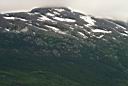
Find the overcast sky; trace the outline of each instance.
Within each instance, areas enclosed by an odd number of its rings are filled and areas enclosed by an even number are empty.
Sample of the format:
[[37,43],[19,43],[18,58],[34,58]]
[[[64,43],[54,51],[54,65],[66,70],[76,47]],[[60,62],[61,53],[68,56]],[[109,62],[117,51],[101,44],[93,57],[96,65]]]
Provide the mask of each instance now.
[[39,7],[52,6],[64,6],[71,7],[71,8],[79,10],[85,13],[85,14],[89,14],[95,16],[102,17],[106,17],[122,19],[128,20],[128,0],[0,0],[0,10],[1,12],[5,11],[22,10],[27,10],[31,9],[35,7]]

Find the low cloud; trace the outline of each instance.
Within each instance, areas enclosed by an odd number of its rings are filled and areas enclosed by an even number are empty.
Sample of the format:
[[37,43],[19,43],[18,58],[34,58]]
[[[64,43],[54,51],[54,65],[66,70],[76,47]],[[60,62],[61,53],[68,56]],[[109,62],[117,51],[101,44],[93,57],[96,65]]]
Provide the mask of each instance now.
[[29,10],[35,7],[57,7],[61,6],[70,7],[74,9],[76,9],[82,11],[86,14],[92,15],[100,17],[108,17],[120,19],[127,20],[128,18],[128,4],[127,6],[128,0],[117,0],[119,1],[115,0],[0,0],[0,11],[4,11],[21,10]]
[[67,6],[67,2],[68,4],[67,0],[0,0],[0,11],[5,11],[20,10],[29,10],[35,7],[56,7],[63,6]]
[[71,6],[71,7],[82,11],[86,14],[90,14],[95,16],[104,17],[109,17],[119,19],[127,20],[128,18],[128,0],[70,0],[71,2],[70,1],[69,6]]

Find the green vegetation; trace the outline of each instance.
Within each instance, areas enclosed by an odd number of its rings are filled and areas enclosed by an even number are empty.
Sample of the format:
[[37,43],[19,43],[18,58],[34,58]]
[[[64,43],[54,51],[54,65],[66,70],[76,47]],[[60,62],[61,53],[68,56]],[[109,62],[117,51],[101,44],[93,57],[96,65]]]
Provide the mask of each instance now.
[[61,76],[51,73],[50,73],[46,71],[36,71],[28,72],[12,71],[4,72],[6,71],[0,71],[0,86],[45,86],[43,85],[48,86],[80,86],[80,84],[70,80]]
[[37,37],[30,37],[29,35],[21,34],[2,34],[1,32],[0,37],[0,86],[128,86],[128,75],[127,71],[128,63],[128,52],[127,54],[128,48],[127,39],[121,38],[117,41],[110,40],[106,42],[106,41],[97,39],[87,40],[89,41],[83,40],[77,40],[69,37],[63,36],[55,36],[53,33],[49,35],[44,33],[40,34],[40,33],[35,36]]

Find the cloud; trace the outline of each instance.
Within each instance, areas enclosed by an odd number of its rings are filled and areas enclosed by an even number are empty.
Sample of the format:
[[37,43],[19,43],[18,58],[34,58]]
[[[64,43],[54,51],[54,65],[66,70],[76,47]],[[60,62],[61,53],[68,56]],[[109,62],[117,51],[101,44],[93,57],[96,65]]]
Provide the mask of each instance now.
[[54,7],[65,6],[82,11],[86,14],[95,15],[93,16],[107,17],[111,17],[121,19],[128,19],[128,4],[127,6],[128,0],[0,0],[0,11],[4,11],[19,10],[29,10],[35,7],[45,7],[49,6]]
[[69,6],[71,6],[71,7],[82,11],[87,14],[91,14],[95,16],[105,17],[109,17],[121,19],[128,19],[128,4],[127,6],[128,0],[70,0]]
[[51,7],[56,6],[60,7],[58,6],[67,6],[66,3],[67,5],[67,0],[0,0],[0,11],[4,11],[17,10],[22,10],[27,9],[25,10],[30,9],[32,9],[34,7],[48,7],[46,6],[50,7],[51,5]]

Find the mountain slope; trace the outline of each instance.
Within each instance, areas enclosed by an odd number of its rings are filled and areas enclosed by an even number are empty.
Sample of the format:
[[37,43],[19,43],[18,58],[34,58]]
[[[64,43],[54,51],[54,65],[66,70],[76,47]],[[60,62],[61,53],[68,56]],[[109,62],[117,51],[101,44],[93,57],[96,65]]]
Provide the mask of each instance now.
[[[62,7],[58,8],[57,6],[52,8],[36,8],[28,12],[12,13],[0,14],[0,74],[0,83],[3,86],[19,86],[44,86],[42,85],[49,86],[127,86],[128,84],[128,52],[127,54],[128,48],[128,27],[127,23],[113,20],[105,19],[101,19],[75,12],[67,8]],[[10,83],[6,83],[7,80]]]

